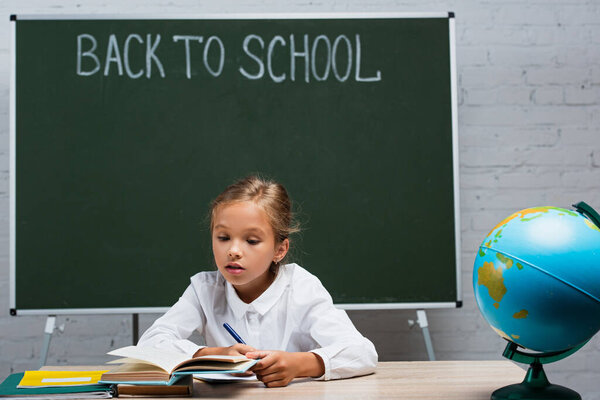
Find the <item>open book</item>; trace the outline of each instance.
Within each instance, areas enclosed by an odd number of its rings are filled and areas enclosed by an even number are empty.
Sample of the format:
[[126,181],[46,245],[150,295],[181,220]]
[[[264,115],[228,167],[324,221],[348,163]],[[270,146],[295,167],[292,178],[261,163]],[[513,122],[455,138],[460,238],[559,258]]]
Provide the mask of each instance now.
[[141,385],[172,385],[186,375],[213,373],[244,373],[259,360],[249,359],[244,356],[213,355],[191,358],[182,353],[176,353],[150,347],[129,346],[112,351],[106,354],[124,357],[110,362],[108,364],[122,364],[103,374],[100,383],[123,383]]

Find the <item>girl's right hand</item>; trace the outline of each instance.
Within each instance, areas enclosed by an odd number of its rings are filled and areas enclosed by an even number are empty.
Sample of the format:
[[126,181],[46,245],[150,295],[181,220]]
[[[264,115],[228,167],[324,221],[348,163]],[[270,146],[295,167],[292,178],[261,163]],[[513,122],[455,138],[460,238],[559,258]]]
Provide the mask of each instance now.
[[248,352],[256,351],[256,349],[251,346],[244,344],[238,343],[229,347],[225,347],[222,349],[225,349],[225,353],[221,353],[224,355],[244,355]]
[[236,356],[240,355],[244,355],[248,352],[255,351],[257,350],[251,346],[243,344],[238,343],[228,347],[205,347],[200,349],[195,353],[193,357],[197,357],[207,355],[232,355]]

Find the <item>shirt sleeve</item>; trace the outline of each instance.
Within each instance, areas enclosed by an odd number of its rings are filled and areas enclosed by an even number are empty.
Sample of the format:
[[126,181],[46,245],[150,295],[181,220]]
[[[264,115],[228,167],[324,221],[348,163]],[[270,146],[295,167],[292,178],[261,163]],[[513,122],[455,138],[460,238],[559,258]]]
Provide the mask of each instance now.
[[205,346],[199,346],[188,339],[196,329],[203,331],[206,320],[201,304],[195,292],[193,285],[190,285],[179,299],[164,315],[157,319],[149,329],[143,334],[138,343],[139,346],[150,346],[172,351],[183,352],[191,358],[196,351]]
[[351,321],[344,310],[337,309],[333,304],[331,296],[316,277],[312,277],[314,281],[302,285],[302,297],[308,308],[301,325],[302,330],[309,333],[311,337],[320,347],[310,351],[320,356],[324,363],[325,369],[324,375],[316,379],[325,380],[338,379],[373,373],[377,365],[378,355],[372,342],[360,334]]

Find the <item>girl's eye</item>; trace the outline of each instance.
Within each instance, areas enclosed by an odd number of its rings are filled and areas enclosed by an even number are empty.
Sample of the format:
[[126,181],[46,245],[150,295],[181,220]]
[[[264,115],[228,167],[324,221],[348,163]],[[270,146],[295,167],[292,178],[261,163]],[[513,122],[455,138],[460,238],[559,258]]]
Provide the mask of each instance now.
[[229,237],[225,236],[219,236],[216,238],[220,241],[225,241],[229,240]]
[[251,245],[255,245],[261,242],[258,240],[252,239],[248,239],[247,242]]

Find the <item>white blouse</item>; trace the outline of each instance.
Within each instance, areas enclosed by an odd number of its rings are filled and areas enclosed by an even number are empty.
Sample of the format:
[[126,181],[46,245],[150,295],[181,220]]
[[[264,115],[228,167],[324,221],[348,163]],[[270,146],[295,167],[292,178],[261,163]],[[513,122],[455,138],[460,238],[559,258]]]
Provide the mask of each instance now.
[[319,378],[324,380],[344,378],[372,373],[375,369],[378,358],[374,345],[357,331],[345,311],[335,308],[331,297],[318,278],[295,263],[281,266],[277,275],[270,287],[255,300],[248,304],[242,301],[231,284],[226,281],[218,271],[201,272],[191,277],[191,283],[175,305],[156,321],[140,338],[138,346],[152,346],[182,352],[191,356],[202,347],[188,340],[194,330],[198,330],[209,347],[226,347],[237,343],[222,325],[228,322],[247,344],[259,350],[281,350],[291,352],[314,352],[322,358],[325,366],[325,374]]

